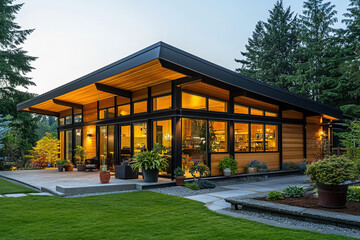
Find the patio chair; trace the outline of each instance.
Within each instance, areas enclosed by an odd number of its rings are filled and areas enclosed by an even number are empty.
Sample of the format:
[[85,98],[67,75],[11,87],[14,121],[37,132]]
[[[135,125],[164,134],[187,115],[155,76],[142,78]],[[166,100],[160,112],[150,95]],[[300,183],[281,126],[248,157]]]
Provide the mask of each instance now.
[[97,170],[98,166],[98,159],[96,156],[90,159],[86,159],[85,161],[86,171],[89,170],[94,171],[92,170]]

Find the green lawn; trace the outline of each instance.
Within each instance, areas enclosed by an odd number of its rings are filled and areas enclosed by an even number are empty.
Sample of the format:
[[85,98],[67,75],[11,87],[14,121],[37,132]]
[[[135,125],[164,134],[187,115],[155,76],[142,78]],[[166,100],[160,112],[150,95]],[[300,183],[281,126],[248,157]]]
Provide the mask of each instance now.
[[26,187],[19,184],[14,183],[3,179],[0,179],[0,194],[6,194],[23,193],[31,193],[38,192],[34,190]]
[[74,198],[65,198],[46,196],[30,196],[18,198],[0,198],[0,239],[139,239],[252,239],[307,239],[311,240],[348,239],[344,237],[323,234],[300,230],[285,229],[251,221],[231,217],[219,214],[209,210],[202,203],[182,198],[145,191]]

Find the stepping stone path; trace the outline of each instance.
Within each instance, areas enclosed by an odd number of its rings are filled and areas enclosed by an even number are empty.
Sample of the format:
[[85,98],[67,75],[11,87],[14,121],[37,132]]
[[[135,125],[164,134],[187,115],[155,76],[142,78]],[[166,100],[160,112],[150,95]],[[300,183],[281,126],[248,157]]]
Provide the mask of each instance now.
[[54,196],[53,194],[46,192],[41,192],[39,193],[24,193],[10,194],[6,194],[0,195],[0,197],[17,197],[32,196]]

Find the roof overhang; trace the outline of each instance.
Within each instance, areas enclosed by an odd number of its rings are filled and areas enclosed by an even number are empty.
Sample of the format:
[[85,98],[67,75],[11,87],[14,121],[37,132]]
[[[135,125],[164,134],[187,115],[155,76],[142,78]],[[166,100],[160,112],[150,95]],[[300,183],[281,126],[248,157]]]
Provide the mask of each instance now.
[[[254,95],[280,103],[310,112],[329,116],[335,119],[342,119],[343,115],[341,111],[328,106],[253,79],[217,65],[188,53],[162,42],[158,42],[142,50],[102,68],[66,84],[17,105],[17,109],[32,112],[30,108],[40,109],[46,111],[59,112],[70,107],[54,103],[53,99],[75,104],[84,105],[95,99],[90,96],[96,94],[96,99],[100,100],[117,95],[110,92],[99,92],[95,83],[106,85],[118,88],[125,92],[137,90],[142,86],[149,86],[166,81],[178,79],[187,76],[198,78],[206,79],[209,83],[220,84],[226,88],[242,90]],[[155,71],[154,74],[158,76],[156,81],[149,81],[145,77],[148,71]],[[136,82],[134,77],[141,80],[142,76],[142,82]],[[73,96],[80,96],[84,96],[75,100]]]

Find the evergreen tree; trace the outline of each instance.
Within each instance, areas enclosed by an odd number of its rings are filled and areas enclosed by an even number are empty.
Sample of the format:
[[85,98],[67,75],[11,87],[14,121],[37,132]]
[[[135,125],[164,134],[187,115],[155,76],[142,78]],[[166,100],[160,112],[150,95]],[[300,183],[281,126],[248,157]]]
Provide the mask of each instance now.
[[296,84],[290,90],[314,100],[338,107],[346,100],[346,96],[350,86],[347,81],[343,77],[340,68],[341,63],[344,61],[344,53],[336,35],[336,31],[332,26],[337,22],[335,6],[328,2],[323,3],[323,0],[308,0],[304,5],[303,15],[300,16],[300,32],[299,39],[301,44],[297,52],[296,74],[288,76],[288,79]]
[[343,74],[351,88],[349,92],[349,96],[347,100],[347,104],[344,105],[340,108],[347,114],[360,117],[360,0],[350,0],[350,4],[347,10],[348,12],[344,14],[345,19],[343,21],[346,25],[346,29],[340,32],[341,39],[344,39],[344,47],[346,54],[346,59],[342,65],[341,68]]
[[10,115],[14,118],[10,125],[10,126],[16,129],[21,140],[20,147],[24,150],[30,149],[37,139],[35,130],[36,128],[36,119],[34,114],[24,113],[16,111],[16,105],[21,102],[33,97],[35,95],[17,90],[17,87],[27,88],[32,85],[36,85],[26,75],[34,68],[29,64],[37,58],[27,55],[26,51],[21,48],[28,35],[33,32],[33,29],[23,30],[21,28],[15,21],[15,16],[21,8],[23,4],[13,4],[14,0],[0,0],[0,112],[3,116]]
[[294,60],[294,56],[293,52],[297,49],[298,45],[297,38],[298,33],[297,20],[290,8],[284,9],[283,2],[281,1],[277,1],[273,9],[269,11],[269,19],[265,22],[259,21],[256,26],[255,30],[251,39],[249,39],[246,48],[247,51],[241,53],[245,59],[235,59],[235,61],[243,64],[241,68],[236,69],[236,71],[259,80],[279,87],[288,90],[292,87],[293,83],[284,76],[295,73],[295,69],[293,65]]

